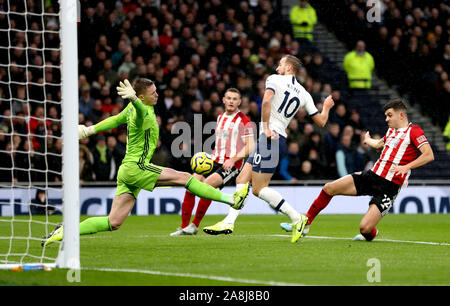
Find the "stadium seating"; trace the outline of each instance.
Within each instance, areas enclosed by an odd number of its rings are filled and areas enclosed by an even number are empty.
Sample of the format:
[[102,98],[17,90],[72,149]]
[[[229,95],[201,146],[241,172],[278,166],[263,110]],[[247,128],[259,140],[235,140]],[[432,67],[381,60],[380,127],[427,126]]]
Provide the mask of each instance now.
[[[220,100],[225,88],[236,87],[243,93],[242,111],[255,121],[260,119],[261,91],[265,77],[272,73],[281,54],[289,52],[298,56],[305,62],[317,53],[323,56],[321,67],[305,64],[305,74],[301,80],[308,90],[312,89],[308,82],[320,82],[319,91],[312,94],[316,99],[324,96],[326,84],[339,92],[349,111],[357,109],[364,124],[373,133],[384,134],[386,129],[381,105],[391,97],[391,90],[384,82],[375,81],[372,90],[367,93],[350,93],[347,89],[346,76],[341,67],[342,55],[337,46],[351,50],[356,40],[362,37],[377,37],[377,25],[361,22],[349,8],[354,4],[361,10],[365,10],[365,0],[335,1],[332,7],[324,0],[310,0],[311,4],[316,8],[321,25],[316,26],[317,40],[312,50],[306,53],[295,49],[292,43],[286,7],[282,7],[283,1],[219,1],[180,1],[158,6],[149,0],[136,4],[132,1],[110,1],[98,2],[81,0],[82,13],[78,29],[79,33],[79,63],[80,123],[93,124],[122,110],[127,103],[118,98],[115,90],[118,80],[126,78],[147,77],[155,81],[159,92],[157,112],[160,122],[160,142],[154,156],[159,164],[189,171],[189,164],[187,160],[173,158],[169,149],[174,136],[170,134],[170,129],[176,121],[189,121],[196,114],[202,114],[209,120],[214,120],[223,109]],[[111,182],[115,180],[115,175],[109,175],[111,167],[117,167],[124,155],[126,139],[126,129],[122,127],[108,134],[104,134],[107,148],[105,157],[96,160],[107,161],[106,167],[93,167],[94,156],[98,156],[97,143],[104,145],[101,139],[94,138],[81,141],[83,156],[83,182],[96,179],[105,173]],[[414,172],[413,178],[450,178],[450,157],[445,151],[436,150],[436,162]],[[388,84],[409,97],[412,104],[438,124],[442,118],[433,117],[435,113],[429,113],[429,107],[419,107],[421,101],[429,102],[410,86],[394,83],[395,79],[390,79],[388,74],[377,67],[377,74],[385,78]],[[15,131],[25,130],[29,128],[24,120],[7,121],[9,105],[0,103],[0,128],[11,132],[13,125]],[[8,164],[14,163],[9,154],[8,139],[0,139],[0,152],[4,158],[0,158],[0,168],[9,168]],[[303,135],[303,127],[311,120],[297,117],[298,129],[292,139],[300,139]],[[42,152],[52,152],[54,145],[50,140],[47,146],[34,142],[35,150]],[[430,127],[426,132],[433,144],[438,142],[440,134]],[[30,98],[42,99],[42,92],[32,87],[28,93]],[[13,110],[18,117],[27,115],[27,109],[18,109],[18,103]],[[377,49],[378,40],[367,41],[369,51]],[[0,78],[5,82],[8,75],[3,65],[0,69]],[[47,1],[47,10],[58,5],[58,1]],[[40,60],[36,54],[29,54],[29,61]],[[381,52],[374,52],[375,62],[380,61]],[[60,134],[60,126],[46,132]],[[429,7],[439,7],[438,2],[430,0]],[[57,96],[54,88],[48,88],[47,93]],[[7,98],[8,90],[2,86],[2,95]],[[39,71],[30,71],[34,79],[38,77]],[[46,164],[41,161],[35,160],[31,157],[32,164]],[[19,32],[12,42],[20,43]],[[330,33],[334,34],[340,41],[330,39]],[[50,62],[54,54],[50,54],[44,58]],[[54,81],[59,82],[59,76],[53,72]],[[32,104],[30,111],[33,115],[37,108]],[[199,100],[202,106],[198,109],[194,100]],[[31,33],[29,40],[39,42]],[[101,168],[103,173],[95,173],[95,168]],[[17,61],[22,60],[23,55],[17,54]],[[430,98],[443,94],[441,90]],[[25,146],[23,138],[18,147]],[[46,41],[46,45],[51,45],[55,41]],[[4,179],[10,181],[11,177],[4,175]],[[50,117],[50,107],[45,115]],[[319,130],[322,136],[327,131]],[[411,80],[409,76],[400,80]],[[12,92],[13,97],[20,92]]]

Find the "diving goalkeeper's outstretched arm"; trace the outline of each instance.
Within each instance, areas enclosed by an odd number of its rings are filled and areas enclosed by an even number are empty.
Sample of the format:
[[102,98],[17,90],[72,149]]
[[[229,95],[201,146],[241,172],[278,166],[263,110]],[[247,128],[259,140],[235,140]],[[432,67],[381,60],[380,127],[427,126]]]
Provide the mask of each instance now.
[[[113,129],[122,124],[127,123],[127,119],[126,115],[127,107],[122,112],[117,115],[108,118],[92,126],[79,125],[78,128],[79,139],[83,139],[103,131],[109,130]],[[117,89],[118,93],[123,99],[127,99],[131,101],[133,105],[136,110],[136,114],[135,123],[137,127],[141,127],[143,123],[144,119],[147,114],[147,109],[142,102],[137,96],[135,91],[127,79],[124,83],[120,82],[120,86]]]

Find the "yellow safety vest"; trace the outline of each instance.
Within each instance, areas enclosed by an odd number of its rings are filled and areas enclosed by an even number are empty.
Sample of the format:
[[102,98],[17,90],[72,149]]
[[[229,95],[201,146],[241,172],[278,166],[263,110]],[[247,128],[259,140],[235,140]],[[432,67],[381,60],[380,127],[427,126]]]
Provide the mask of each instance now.
[[[449,120],[445,128],[444,127],[443,136],[449,137],[448,138],[450,139],[450,118],[449,116]],[[449,140],[446,145],[446,149],[449,150],[450,150],[450,140]]]
[[356,53],[356,51],[350,51],[344,58],[343,66],[346,71],[350,89],[351,88],[371,89],[372,71],[374,68],[374,61],[372,56],[368,52],[364,52],[364,55],[361,56]]
[[[306,8],[302,8],[298,5],[293,7],[290,12],[290,20],[292,27],[294,38],[305,38],[311,41],[313,40],[313,32],[314,26],[317,22],[317,17],[315,9],[308,3]],[[306,22],[308,25],[301,25]]]

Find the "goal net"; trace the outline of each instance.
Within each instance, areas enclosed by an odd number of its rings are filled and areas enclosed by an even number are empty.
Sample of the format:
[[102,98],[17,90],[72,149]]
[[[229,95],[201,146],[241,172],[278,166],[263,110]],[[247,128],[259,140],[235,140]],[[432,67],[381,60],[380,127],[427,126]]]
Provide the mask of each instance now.
[[[2,1],[0,7],[0,269],[7,269],[28,264],[38,264],[42,267],[58,267],[79,269],[79,238],[78,234],[79,208],[78,137],[77,133],[78,113],[77,48],[77,0],[56,1],[52,0],[17,0],[15,1]],[[59,222],[64,224],[64,238],[62,242],[43,247],[41,243],[44,237],[48,235]]]

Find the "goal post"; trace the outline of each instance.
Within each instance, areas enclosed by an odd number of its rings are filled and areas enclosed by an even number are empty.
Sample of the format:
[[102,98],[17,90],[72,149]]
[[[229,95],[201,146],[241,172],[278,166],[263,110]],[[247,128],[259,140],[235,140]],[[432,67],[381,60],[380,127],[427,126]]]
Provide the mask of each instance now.
[[[0,9],[0,269],[11,269],[19,267],[30,269],[37,264],[41,267],[80,269],[79,250],[79,220],[80,216],[79,193],[78,90],[77,16],[79,12],[79,0],[61,0],[57,1],[39,0],[35,1],[19,0],[6,2]],[[42,239],[61,221],[64,227],[64,240],[45,247],[41,246]],[[43,202],[36,201],[39,193],[43,194]]]
[[79,219],[80,215],[79,202],[79,157],[78,122],[78,64],[77,41],[77,0],[62,0],[60,3],[61,61],[62,71],[62,106],[63,164],[62,170],[63,186],[63,218],[64,230],[63,247],[60,253],[57,261],[57,265],[63,268],[80,269],[79,252]]

